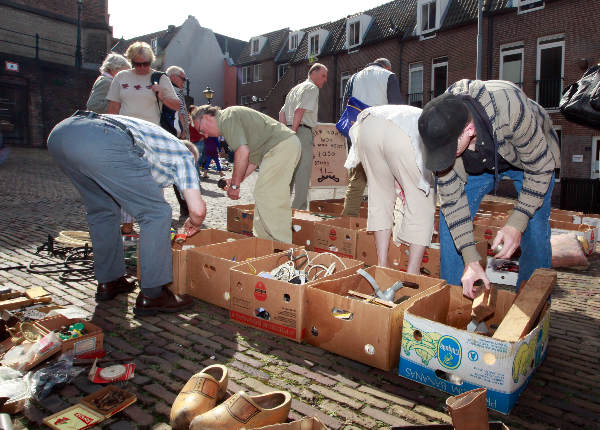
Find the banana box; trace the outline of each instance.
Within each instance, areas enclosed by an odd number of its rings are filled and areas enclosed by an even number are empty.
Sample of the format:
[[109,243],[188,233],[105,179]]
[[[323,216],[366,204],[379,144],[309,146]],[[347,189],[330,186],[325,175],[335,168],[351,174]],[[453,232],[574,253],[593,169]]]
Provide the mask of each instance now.
[[[471,319],[472,300],[463,295],[461,286],[448,285],[424,295],[407,308],[404,315],[399,370],[399,376],[445,391],[453,396],[480,387],[487,388],[487,407],[504,414],[508,414],[535,371],[543,361],[547,352],[549,328],[549,305],[542,311],[532,330],[517,342],[502,341],[491,337],[466,331],[466,327]],[[495,313],[485,322],[491,334],[496,329],[510,308],[516,295],[511,291],[498,290],[498,294]]]

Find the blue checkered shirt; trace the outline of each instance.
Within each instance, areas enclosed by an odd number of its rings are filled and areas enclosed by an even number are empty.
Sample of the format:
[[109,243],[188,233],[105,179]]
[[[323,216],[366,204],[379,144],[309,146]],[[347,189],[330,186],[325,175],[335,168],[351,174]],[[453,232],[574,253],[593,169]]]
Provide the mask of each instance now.
[[176,184],[180,190],[189,189],[200,189],[198,175],[192,153],[188,150],[184,143],[161,127],[157,125],[141,119],[119,115],[103,115],[124,125],[131,133],[135,141],[135,144],[144,150],[143,158],[150,164],[150,172],[155,181],[163,188]]

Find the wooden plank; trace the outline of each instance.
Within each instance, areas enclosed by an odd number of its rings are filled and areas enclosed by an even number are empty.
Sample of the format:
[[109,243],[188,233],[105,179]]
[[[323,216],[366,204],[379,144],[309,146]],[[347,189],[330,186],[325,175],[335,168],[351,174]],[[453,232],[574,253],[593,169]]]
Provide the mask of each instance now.
[[557,276],[555,270],[545,269],[537,269],[528,281],[523,283],[515,300],[492,337],[499,340],[505,341],[516,342],[531,330],[548,299],[555,284]]
[[0,309],[7,310],[12,310],[17,309],[31,305],[34,301],[26,297],[13,298],[15,299],[5,300],[0,302]]
[[31,299],[35,299],[41,297],[47,296],[50,294],[42,287],[34,287],[26,290],[25,293],[26,296]]
[[496,305],[497,295],[497,289],[493,286],[489,289],[483,288],[483,293],[473,299],[472,307],[471,316],[474,321],[478,322],[482,321],[490,316],[494,314]]
[[392,302],[386,301],[378,298],[375,296],[370,295],[366,294],[353,290],[349,290],[347,294],[349,295],[358,297],[363,299],[368,302],[391,308],[392,308],[396,305]]

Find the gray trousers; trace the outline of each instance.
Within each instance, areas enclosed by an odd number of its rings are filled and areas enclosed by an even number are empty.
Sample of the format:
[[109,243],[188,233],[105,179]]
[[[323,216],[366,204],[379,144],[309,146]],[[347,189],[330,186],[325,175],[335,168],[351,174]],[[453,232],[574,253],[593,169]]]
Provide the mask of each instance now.
[[313,153],[313,137],[311,129],[300,125],[296,133],[301,143],[301,154],[300,159],[293,174],[292,185],[295,189],[295,195],[292,204],[292,208],[297,209],[307,209],[308,191],[312,169]]
[[134,144],[126,132],[100,118],[74,116],[61,121],[51,132],[48,139],[48,149],[55,161],[71,180],[83,198],[93,247],[95,276],[98,282],[103,283],[118,279],[125,274],[125,267],[122,237],[120,231],[120,206],[136,218],[140,227],[140,237],[139,244],[142,285],[143,292],[150,297],[157,297],[161,291],[159,287],[172,281],[172,262],[170,236],[171,216],[171,207],[164,199],[162,190],[150,174],[149,163],[142,158],[143,150]]

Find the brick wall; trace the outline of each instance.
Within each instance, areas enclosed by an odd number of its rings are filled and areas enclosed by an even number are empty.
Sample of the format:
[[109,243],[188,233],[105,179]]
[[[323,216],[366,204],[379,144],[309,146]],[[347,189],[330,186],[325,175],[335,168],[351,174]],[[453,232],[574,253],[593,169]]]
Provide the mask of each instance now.
[[[78,10],[77,0],[11,0],[11,3],[29,10],[58,15],[67,19],[77,20],[77,8]],[[82,21],[99,22],[108,24],[108,0],[84,0],[82,8]]]
[[12,73],[0,71],[0,85],[6,85],[20,88],[27,93],[27,104],[26,108],[27,116],[24,144],[32,146],[45,146],[48,134],[56,124],[76,111],[85,107],[93,82],[98,77],[98,72],[48,62],[38,61],[32,59],[0,54],[0,61],[3,65],[4,60],[16,61],[20,66],[20,73]]

